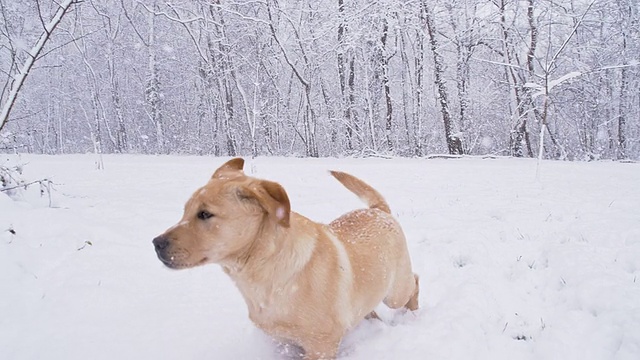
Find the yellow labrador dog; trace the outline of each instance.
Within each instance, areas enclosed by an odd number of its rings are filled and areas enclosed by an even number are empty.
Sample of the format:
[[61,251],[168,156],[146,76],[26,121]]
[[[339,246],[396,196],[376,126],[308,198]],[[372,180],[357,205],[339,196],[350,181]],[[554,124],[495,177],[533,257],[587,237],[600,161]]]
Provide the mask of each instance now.
[[349,212],[327,225],[314,222],[290,210],[290,203],[286,192],[279,184],[246,176],[243,172],[244,159],[234,158],[218,168],[206,185],[195,192],[186,204],[182,220],[152,241],[158,257],[168,268],[179,269],[217,262],[234,281],[247,303],[250,318],[259,328],[279,340],[297,344],[304,349],[306,359],[334,359],[344,333],[366,317],[377,317],[373,309],[382,301],[389,307],[416,310],[418,306],[418,276],[413,274],[404,234],[398,222],[392,217],[388,204],[378,192],[357,178],[342,172],[332,171],[332,175],[367,204],[368,208]]

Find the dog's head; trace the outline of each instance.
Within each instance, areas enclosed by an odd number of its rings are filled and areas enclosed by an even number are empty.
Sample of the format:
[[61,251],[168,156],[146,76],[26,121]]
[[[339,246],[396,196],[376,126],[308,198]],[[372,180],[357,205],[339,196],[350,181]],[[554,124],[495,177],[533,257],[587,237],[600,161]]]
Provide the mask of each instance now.
[[287,194],[279,184],[246,176],[243,172],[244,159],[234,158],[217,169],[207,184],[196,191],[186,203],[181,221],[153,240],[157,256],[167,267],[175,269],[189,268],[207,263],[220,263],[232,258],[245,255],[261,232],[276,226],[289,227],[290,205]]

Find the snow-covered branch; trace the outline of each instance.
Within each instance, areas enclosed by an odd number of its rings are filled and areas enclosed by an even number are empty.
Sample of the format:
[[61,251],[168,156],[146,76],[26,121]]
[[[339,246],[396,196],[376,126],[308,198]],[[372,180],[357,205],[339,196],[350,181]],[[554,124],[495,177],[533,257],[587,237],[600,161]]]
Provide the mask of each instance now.
[[73,4],[78,0],[65,0],[58,4],[59,7],[54,16],[50,19],[48,23],[44,24],[44,30],[33,47],[28,51],[28,55],[23,65],[14,79],[8,97],[2,107],[0,114],[0,132],[7,122],[11,111],[17,99],[19,93],[31,69],[38,58],[40,53],[49,39],[53,31]]

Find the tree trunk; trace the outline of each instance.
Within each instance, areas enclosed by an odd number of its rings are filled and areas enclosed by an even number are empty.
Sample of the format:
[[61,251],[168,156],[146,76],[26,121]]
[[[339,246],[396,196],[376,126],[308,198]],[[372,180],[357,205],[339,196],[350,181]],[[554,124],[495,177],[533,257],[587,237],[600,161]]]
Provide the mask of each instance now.
[[[148,22],[149,27],[148,50],[148,64],[145,94],[149,117],[155,129],[156,141],[156,153],[159,154],[165,153],[165,131],[161,107],[160,85],[156,44],[156,33],[155,29],[156,23],[154,12],[150,12]],[[157,11],[157,6],[154,2],[154,11]]]
[[118,124],[118,129],[116,133],[116,148],[117,152],[121,153],[125,153],[129,151],[129,144],[127,134],[127,129],[126,124],[123,113],[119,91],[119,87],[113,67],[114,65],[112,60],[110,77],[111,81],[111,90],[112,100]]
[[405,155],[413,152],[416,146],[413,135],[416,131],[412,131],[411,126],[410,111],[415,111],[415,103],[411,93],[414,88],[413,78],[411,72],[411,68],[407,51],[407,47],[405,39],[405,33],[398,27],[396,36],[399,40],[399,48],[401,57],[402,65],[401,75],[402,101],[404,125],[406,144],[402,150]]
[[627,91],[629,79],[628,78],[628,68],[624,66],[621,70],[620,100],[618,116],[618,125],[617,123],[618,131],[618,153],[617,155],[618,159],[626,159],[627,157],[626,149],[627,145],[626,128],[626,118],[627,114],[626,103]]
[[[423,156],[422,131],[423,103],[423,88],[425,45],[425,39],[424,32],[420,29],[416,29],[417,45],[417,53],[415,57],[416,81],[415,93],[416,103],[416,107],[414,113],[414,139],[415,145],[414,154],[417,156]],[[420,6],[420,23],[425,24],[425,11],[424,6]]]
[[346,126],[345,125],[346,130],[347,150],[351,152],[354,148],[353,139],[353,128],[351,124],[351,109],[347,92],[347,82],[351,75],[350,70],[350,66],[347,70],[346,52],[347,52],[345,41],[346,25],[344,17],[344,0],[338,0],[339,23],[337,33],[338,44],[337,57],[339,78],[341,94],[342,96],[343,110]]
[[[230,50],[228,40],[226,37],[224,21],[220,4],[220,0],[216,0],[216,6],[210,5],[209,10],[214,20],[216,32],[219,38],[217,42],[217,49],[214,49],[213,39],[208,35],[209,60],[217,70],[215,75],[217,80],[221,95],[221,107],[224,112],[223,131],[225,135],[226,148],[228,156],[237,156],[238,151],[237,147],[237,143],[232,131],[231,126],[236,124],[236,117],[233,90],[230,77]],[[219,54],[223,56],[216,56]]]
[[383,82],[385,98],[386,108],[385,134],[387,146],[387,150],[391,152],[393,151],[392,133],[393,117],[393,107],[391,95],[389,75],[389,62],[390,58],[387,54],[388,24],[388,20],[385,18],[383,22],[383,28],[381,40],[381,62],[383,74]]
[[628,157],[627,148],[627,132],[626,134],[628,111],[629,113],[628,105],[630,81],[628,63],[629,53],[634,50],[634,44],[636,50],[639,50],[637,43],[638,36],[637,31],[640,20],[640,14],[638,14],[637,5],[636,1],[623,2],[619,4],[622,12],[626,18],[623,23],[627,25],[622,28],[622,52],[621,57],[623,64],[620,75],[620,90],[617,129],[617,159],[625,159]]
[[[310,82],[292,60],[279,38],[275,26],[275,20],[272,11],[271,3],[267,2],[267,12],[269,20],[269,26],[272,37],[283,55],[285,61],[292,71],[294,76],[298,80],[304,91],[302,100],[304,113],[302,115],[304,136],[305,150],[306,155],[312,157],[318,157],[319,154],[316,137],[316,131],[317,117],[311,101],[311,88],[312,86]],[[301,39],[297,38],[298,43],[301,47],[303,63],[308,68],[306,56],[302,48]],[[296,37],[299,35],[294,31]]]
[[496,6],[499,6],[500,20],[503,48],[503,58],[506,65],[505,68],[506,80],[509,88],[511,103],[512,123],[513,125],[510,136],[510,156],[521,157],[525,156],[525,149],[527,157],[533,157],[533,152],[531,146],[527,124],[527,112],[525,108],[525,104],[522,98],[524,90],[522,82],[515,69],[509,65],[513,64],[513,55],[514,51],[510,38],[506,20],[505,10],[507,2],[503,0]]
[[[461,15],[454,12],[453,4],[447,4],[446,6],[449,13],[449,20],[454,33],[454,39],[456,47],[456,77],[457,93],[459,104],[458,114],[460,130],[463,139],[466,137],[470,126],[469,121],[469,107],[470,101],[468,93],[470,78],[469,62],[472,52],[473,40],[469,39],[471,30],[467,28],[466,19],[467,14],[465,8],[465,26],[462,30],[458,29],[457,21],[463,21],[457,18]],[[470,149],[465,147],[464,152],[467,153]],[[469,146],[467,142],[462,144]]]
[[340,18],[338,28],[338,47],[337,54],[338,68],[345,124],[345,131],[347,151],[351,152],[357,148],[359,143],[360,131],[357,114],[355,110],[355,61],[353,51],[347,44],[347,37],[348,27],[345,18],[345,9],[344,0],[338,0],[338,10]]
[[432,14],[429,9],[425,0],[422,0],[422,5],[424,9],[425,19],[427,30],[430,40],[434,61],[434,70],[435,82],[438,93],[438,99],[440,103],[441,111],[443,118],[446,141],[449,153],[452,155],[460,155],[464,154],[462,143],[459,137],[453,133],[453,125],[449,106],[446,86],[444,76],[443,58],[440,53],[438,42],[436,36],[437,32]]

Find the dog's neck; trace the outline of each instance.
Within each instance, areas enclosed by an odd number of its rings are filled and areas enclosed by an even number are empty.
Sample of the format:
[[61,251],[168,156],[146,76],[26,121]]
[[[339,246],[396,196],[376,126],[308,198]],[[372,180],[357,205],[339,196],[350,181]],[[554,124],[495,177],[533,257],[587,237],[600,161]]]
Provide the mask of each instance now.
[[239,256],[221,263],[225,272],[231,277],[242,294],[251,314],[260,313],[272,305],[270,301],[286,294],[292,289],[297,287],[296,280],[297,276],[305,267],[310,260],[316,246],[317,234],[309,233],[309,225],[311,221],[298,214],[292,213],[290,227],[286,228],[272,224],[268,224],[261,230],[256,238]]
[[298,272],[302,270],[311,257],[317,237],[315,233],[309,233],[309,224],[313,224],[310,220],[298,214],[292,212],[290,226],[286,228],[267,220],[264,224],[254,240],[239,252],[221,262],[224,270],[238,285],[243,284],[251,285],[270,283],[276,286],[288,281]]

